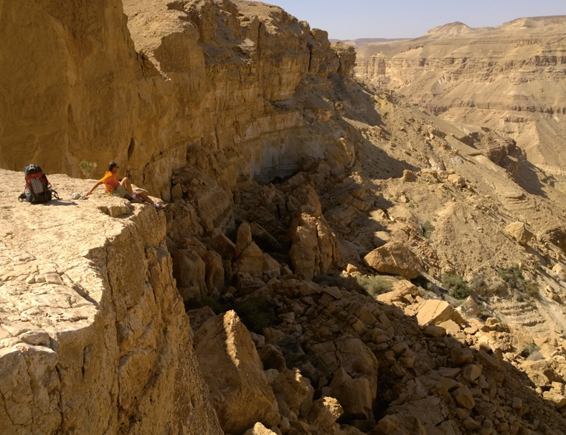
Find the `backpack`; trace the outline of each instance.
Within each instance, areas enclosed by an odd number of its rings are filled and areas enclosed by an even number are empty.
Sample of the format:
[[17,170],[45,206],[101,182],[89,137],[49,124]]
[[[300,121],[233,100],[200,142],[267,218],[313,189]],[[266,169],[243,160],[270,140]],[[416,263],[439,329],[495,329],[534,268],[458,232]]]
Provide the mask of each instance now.
[[34,204],[48,203],[54,195],[56,199],[59,199],[57,192],[51,189],[51,186],[43,170],[37,165],[32,164],[27,166],[24,170],[26,184],[24,192],[19,197],[19,201],[27,201]]

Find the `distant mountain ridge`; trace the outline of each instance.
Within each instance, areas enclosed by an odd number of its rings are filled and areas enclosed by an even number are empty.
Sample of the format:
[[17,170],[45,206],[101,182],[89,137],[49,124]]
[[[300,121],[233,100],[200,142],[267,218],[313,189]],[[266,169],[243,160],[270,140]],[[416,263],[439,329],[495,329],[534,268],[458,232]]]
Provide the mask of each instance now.
[[390,38],[392,39],[386,38],[357,38],[359,39],[350,40],[330,39],[330,43],[338,42],[342,42],[346,43],[355,47],[359,47],[375,43],[383,43],[401,41],[406,40],[411,38]]

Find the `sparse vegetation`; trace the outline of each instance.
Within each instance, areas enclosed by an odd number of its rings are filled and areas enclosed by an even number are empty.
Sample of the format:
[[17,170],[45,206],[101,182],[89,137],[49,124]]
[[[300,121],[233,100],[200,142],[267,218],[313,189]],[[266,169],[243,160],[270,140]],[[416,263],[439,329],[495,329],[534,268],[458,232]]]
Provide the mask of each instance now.
[[422,228],[423,226],[423,236],[428,239],[431,237],[432,233],[435,229],[435,228],[432,223],[428,220],[427,221],[423,223]]
[[479,274],[474,274],[472,279],[469,285],[472,290],[473,293],[480,293],[480,294],[486,289],[488,285],[483,276]]
[[390,291],[393,285],[392,282],[380,276],[358,276],[357,279],[358,283],[367,294],[374,298],[379,295]]
[[498,271],[500,278],[507,282],[512,284],[518,280],[524,280],[522,273],[518,265],[513,265],[506,268],[503,268]]
[[504,280],[510,287],[516,289],[533,297],[536,297],[539,293],[539,289],[537,283],[526,279],[525,278],[519,266],[517,264],[504,268],[499,269],[499,274],[500,278]]
[[449,295],[457,299],[462,300],[466,298],[471,295],[472,291],[471,289],[463,279],[463,278],[456,274],[446,274],[442,276],[442,281],[443,285],[449,289]]
[[79,164],[79,167],[81,171],[85,178],[92,178],[92,177],[97,166],[98,165],[94,162],[81,161]]
[[521,351],[521,355],[529,361],[535,361],[539,360],[544,359],[544,358],[540,352],[540,347],[538,346],[534,343],[529,343],[524,347],[522,353]]

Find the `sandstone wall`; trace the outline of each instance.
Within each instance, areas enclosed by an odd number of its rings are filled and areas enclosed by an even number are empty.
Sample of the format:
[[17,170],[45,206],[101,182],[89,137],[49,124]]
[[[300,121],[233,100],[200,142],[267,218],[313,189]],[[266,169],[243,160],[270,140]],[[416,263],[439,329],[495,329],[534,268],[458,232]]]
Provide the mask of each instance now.
[[[315,107],[306,118],[296,105],[306,78],[323,79],[330,73],[349,73],[353,59],[342,61],[331,47],[325,32],[311,29],[279,8],[253,2],[191,1],[187,2],[110,0],[95,3],[29,0],[17,3],[0,2],[0,38],[5,41],[0,50],[0,167],[19,170],[31,162],[39,164],[49,173],[64,173],[79,177],[79,161],[97,162],[96,176],[101,175],[110,159],[119,160],[123,172],[155,194],[170,199],[170,174],[184,164],[187,146],[200,145],[224,152],[243,153],[252,177],[265,180],[297,170],[297,160],[308,155],[323,158],[326,148],[334,146],[341,135],[318,132],[310,126],[334,112],[327,102],[315,101]],[[304,143],[317,144],[306,149]]]
[[[132,214],[118,218],[109,217],[98,209],[123,208],[122,199],[94,197],[88,201],[58,202],[59,206],[38,207],[26,203],[2,207],[2,234],[0,245],[0,434],[40,433],[207,434],[222,434],[215,412],[208,402],[208,389],[201,376],[192,343],[192,332],[172,275],[172,261],[165,244],[166,218],[149,206],[137,205]],[[5,189],[0,199],[3,204],[12,204],[21,186],[21,174],[0,170],[0,178]],[[86,183],[61,176],[54,176],[51,181],[61,187],[61,196],[86,189]]]

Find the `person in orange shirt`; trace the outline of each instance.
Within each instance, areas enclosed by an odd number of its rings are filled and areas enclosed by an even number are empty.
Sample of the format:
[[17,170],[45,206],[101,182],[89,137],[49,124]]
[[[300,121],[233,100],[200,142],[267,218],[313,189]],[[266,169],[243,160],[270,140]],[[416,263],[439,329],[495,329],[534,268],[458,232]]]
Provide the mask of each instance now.
[[111,161],[103,178],[96,183],[86,194],[85,196],[89,196],[96,188],[104,183],[107,194],[115,194],[130,201],[135,201],[138,197],[142,200],[154,205],[158,210],[165,207],[152,201],[145,191],[138,189],[134,190],[131,183],[127,177],[124,177],[120,182],[116,175],[119,169],[117,162]]

